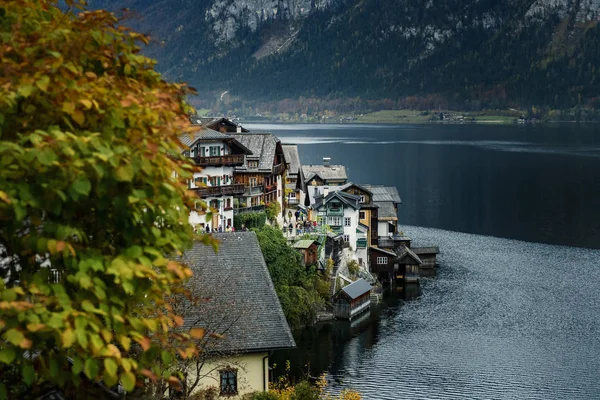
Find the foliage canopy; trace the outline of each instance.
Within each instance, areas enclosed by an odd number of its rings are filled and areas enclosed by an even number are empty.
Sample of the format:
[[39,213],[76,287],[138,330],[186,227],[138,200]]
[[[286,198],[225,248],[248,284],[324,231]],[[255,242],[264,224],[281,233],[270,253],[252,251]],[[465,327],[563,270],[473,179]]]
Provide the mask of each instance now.
[[[4,382],[11,378],[29,385],[45,381],[61,386],[85,376],[91,380],[101,379],[110,387],[120,381],[126,390],[132,390],[140,376],[156,378],[151,366],[156,357],[190,356],[197,350],[187,347],[188,335],[181,334],[177,345],[172,345],[172,329],[183,322],[164,301],[192,271],[164,256],[184,250],[193,236],[186,216],[193,202],[184,182],[193,168],[180,158],[177,134],[186,131],[189,123],[184,98],[192,90],[181,84],[166,83],[154,69],[154,61],[139,54],[138,42],[148,42],[144,36],[118,25],[117,17],[105,11],[84,12],[81,4],[68,1],[70,9],[63,12],[53,0],[15,0],[0,5],[0,277],[0,375]],[[0,397],[19,397],[14,385],[8,394],[6,385],[0,382]]]

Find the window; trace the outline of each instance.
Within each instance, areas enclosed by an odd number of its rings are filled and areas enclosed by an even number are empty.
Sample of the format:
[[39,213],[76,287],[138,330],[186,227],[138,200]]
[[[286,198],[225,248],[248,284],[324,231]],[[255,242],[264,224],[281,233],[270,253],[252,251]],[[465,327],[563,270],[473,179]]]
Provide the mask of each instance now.
[[360,203],[364,203],[365,201],[365,197],[364,195],[360,195],[360,199],[359,201]]
[[256,177],[252,177],[250,178],[249,179],[249,185],[252,187],[257,186],[257,179]]
[[258,166],[258,161],[256,160],[249,160],[248,163],[248,167],[253,168],[257,168]]
[[365,219],[365,213],[364,211],[360,211],[359,214],[359,219],[361,220]]
[[343,235],[343,238],[345,242],[349,242],[350,240],[350,236],[348,235]]
[[210,156],[220,156],[220,146],[210,146],[209,150],[210,152]]
[[329,217],[328,220],[328,225],[335,226],[341,226],[341,217]]
[[377,257],[377,265],[386,265],[388,262],[388,258],[386,257]]
[[345,217],[344,220],[344,226],[348,227],[351,226],[351,218],[349,217]]
[[236,395],[238,391],[237,390],[237,371],[230,369],[228,370],[220,370],[220,395]]

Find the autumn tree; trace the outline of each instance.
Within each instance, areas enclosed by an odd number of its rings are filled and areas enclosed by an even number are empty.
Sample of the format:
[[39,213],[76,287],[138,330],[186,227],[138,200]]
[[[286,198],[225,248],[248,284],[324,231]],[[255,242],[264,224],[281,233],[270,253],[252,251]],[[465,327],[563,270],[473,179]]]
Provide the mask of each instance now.
[[197,354],[186,333],[177,334],[177,344],[173,344],[173,328],[184,322],[165,301],[192,272],[164,255],[180,252],[191,243],[192,231],[187,222],[188,210],[194,203],[184,184],[192,167],[178,156],[180,150],[177,135],[188,129],[188,108],[183,99],[191,90],[182,84],[166,83],[154,69],[154,62],[139,53],[139,45],[148,39],[119,25],[116,16],[104,11],[84,11],[81,4],[67,1],[69,9],[60,9],[56,0],[14,0],[0,3],[0,277],[0,397],[22,398],[23,392],[33,396],[44,381],[60,387],[78,383],[83,376],[93,382],[101,379],[109,388],[119,382],[129,392],[141,377],[159,378],[152,366],[154,359]]

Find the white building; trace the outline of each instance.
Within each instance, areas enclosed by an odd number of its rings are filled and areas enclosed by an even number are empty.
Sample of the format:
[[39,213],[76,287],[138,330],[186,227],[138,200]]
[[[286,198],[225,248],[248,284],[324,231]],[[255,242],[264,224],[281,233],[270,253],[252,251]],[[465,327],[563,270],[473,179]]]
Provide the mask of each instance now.
[[324,197],[317,197],[315,204],[311,206],[312,210],[316,215],[317,225],[328,225],[334,233],[343,235],[345,245],[355,252],[357,248],[357,239],[363,235],[363,229],[358,233],[359,221],[360,197],[341,191],[333,191],[328,193],[324,193]]
[[235,184],[233,174],[234,167],[245,164],[245,156],[253,153],[233,137],[227,134],[214,131],[199,126],[196,132],[180,135],[180,141],[187,147],[183,152],[185,156],[193,158],[196,165],[202,167],[201,171],[195,172],[189,184],[190,189],[195,190],[199,197],[199,206],[201,200],[209,209],[203,211],[201,206],[190,212],[189,221],[197,230],[225,230],[233,225],[233,197],[244,194],[244,184]]

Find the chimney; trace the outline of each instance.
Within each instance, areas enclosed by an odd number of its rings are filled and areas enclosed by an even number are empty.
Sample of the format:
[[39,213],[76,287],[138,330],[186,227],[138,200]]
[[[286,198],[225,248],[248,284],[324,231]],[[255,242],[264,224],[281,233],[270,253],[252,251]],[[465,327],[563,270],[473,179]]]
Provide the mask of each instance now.
[[329,188],[327,185],[323,187],[323,196],[326,197],[329,193]]
[[330,165],[331,158],[329,157],[323,157],[323,166],[327,167],[331,166]]

